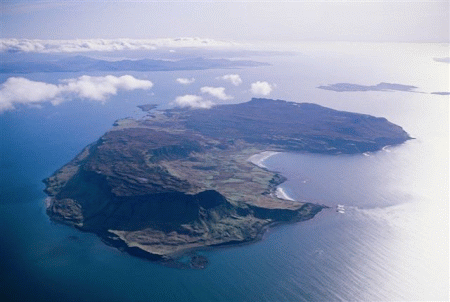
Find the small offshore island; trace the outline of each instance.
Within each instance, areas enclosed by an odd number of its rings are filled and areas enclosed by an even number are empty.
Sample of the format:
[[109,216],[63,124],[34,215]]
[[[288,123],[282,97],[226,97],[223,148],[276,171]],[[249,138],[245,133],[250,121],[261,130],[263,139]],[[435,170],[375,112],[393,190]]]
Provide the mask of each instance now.
[[141,120],[121,119],[96,142],[88,146],[71,161],[45,180],[48,203],[47,212],[51,219],[96,234],[106,242],[131,254],[181,268],[204,268],[208,262],[205,257],[196,255],[193,251],[210,247],[246,243],[260,239],[269,226],[279,223],[296,222],[313,218],[324,206],[307,202],[279,199],[275,193],[277,186],[286,180],[283,176],[252,163],[249,158],[264,151],[283,152],[307,152],[327,154],[353,154],[379,150],[388,145],[400,144],[411,138],[402,128],[382,118],[334,110],[310,103],[298,103],[266,99],[254,99],[245,103],[216,106],[210,109],[190,109],[180,108],[158,111],[151,105],[139,106],[149,115]]

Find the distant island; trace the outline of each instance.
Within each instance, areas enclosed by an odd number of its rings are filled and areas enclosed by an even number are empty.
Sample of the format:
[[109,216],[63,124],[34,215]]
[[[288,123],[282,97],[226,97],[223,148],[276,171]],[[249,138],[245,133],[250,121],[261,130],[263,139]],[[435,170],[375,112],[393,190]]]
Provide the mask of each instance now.
[[450,95],[450,92],[433,92],[430,94],[439,95]]
[[330,85],[317,87],[317,88],[326,90],[330,90],[338,92],[359,91],[397,91],[414,92],[412,91],[418,87],[415,86],[406,85],[391,83],[380,83],[376,85],[362,85],[347,83],[338,83]]
[[96,234],[106,242],[131,254],[181,268],[204,268],[208,262],[206,258],[195,253],[196,250],[211,247],[247,243],[260,239],[268,227],[275,224],[301,221],[313,218],[324,206],[303,201],[290,200],[277,193],[277,187],[287,179],[254,163],[268,152],[307,152],[336,155],[360,153],[379,150],[387,145],[400,144],[411,138],[402,128],[382,118],[334,110],[310,103],[297,103],[280,100],[253,99],[245,103],[216,106],[210,109],[172,109],[161,111],[155,110],[153,105],[139,106],[149,114],[146,118],[138,120],[128,118],[116,121],[113,128],[103,135],[99,140],[88,146],[70,162],[46,179],[47,212],[51,219]]
[[433,60],[437,62],[448,63],[450,63],[450,57],[442,57],[440,58],[434,58]]
[[0,73],[22,73],[46,72],[70,72],[115,71],[163,71],[186,70],[199,70],[223,68],[251,67],[262,66],[267,66],[271,64],[247,60],[214,59],[198,57],[194,58],[189,58],[178,60],[159,60],[153,59],[125,60],[109,61],[82,56],[76,56],[55,60],[31,61],[3,62],[0,66]]

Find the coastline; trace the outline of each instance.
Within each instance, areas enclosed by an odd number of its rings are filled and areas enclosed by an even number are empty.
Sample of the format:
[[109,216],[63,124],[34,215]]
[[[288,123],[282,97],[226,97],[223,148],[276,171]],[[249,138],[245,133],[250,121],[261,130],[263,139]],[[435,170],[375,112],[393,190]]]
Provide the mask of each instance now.
[[[248,161],[257,166],[264,169],[268,169],[266,165],[264,165],[264,161],[277,154],[279,154],[282,152],[272,151],[264,151],[259,153],[258,153],[251,156],[247,159]],[[297,201],[296,200],[289,196],[282,187],[278,186],[277,186],[274,192],[273,192],[276,197],[283,200],[293,201]]]
[[259,153],[258,153],[251,156],[247,159],[248,161],[261,168],[267,169],[268,168],[264,165],[264,161],[273,156],[282,152],[270,151],[264,151]]

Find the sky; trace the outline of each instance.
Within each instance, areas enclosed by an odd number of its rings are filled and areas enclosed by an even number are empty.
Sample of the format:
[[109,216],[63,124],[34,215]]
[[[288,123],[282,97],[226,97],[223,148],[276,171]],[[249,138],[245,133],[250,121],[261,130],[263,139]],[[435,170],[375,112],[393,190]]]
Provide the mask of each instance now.
[[370,0],[348,1],[226,1],[99,1],[25,1],[1,1],[0,8],[0,38],[37,39],[90,39],[99,38],[110,39],[121,38],[144,39],[184,37],[195,37],[239,41],[344,41],[369,42],[449,42],[449,2],[440,0],[418,1],[376,1]]

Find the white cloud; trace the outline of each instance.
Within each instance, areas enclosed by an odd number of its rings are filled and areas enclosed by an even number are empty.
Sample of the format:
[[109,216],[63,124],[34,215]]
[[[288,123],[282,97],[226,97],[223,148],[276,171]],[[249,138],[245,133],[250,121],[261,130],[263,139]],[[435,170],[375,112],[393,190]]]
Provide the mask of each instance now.
[[177,106],[182,107],[200,108],[207,109],[211,108],[214,104],[214,103],[208,100],[203,100],[202,96],[192,95],[186,95],[182,96],[177,96],[174,102]]
[[204,86],[206,87],[201,87],[200,91],[203,93],[206,93],[217,98],[221,100],[228,100],[233,98],[234,97],[225,94],[225,88],[223,87],[214,87]]
[[40,102],[51,99],[55,99],[59,92],[59,89],[57,85],[40,82],[31,81],[25,78],[20,78],[12,77],[7,79],[7,81],[1,85],[0,92],[0,112],[2,111],[14,109],[13,103],[33,103]]
[[241,84],[242,84],[242,79],[241,79],[239,74],[228,74],[218,78],[227,81],[228,81],[233,84],[233,85],[238,86]]
[[39,103],[49,101],[56,105],[74,96],[77,97],[103,102],[111,95],[116,95],[119,90],[150,89],[153,85],[152,81],[144,80],[140,80],[128,75],[117,77],[110,75],[102,77],[93,77],[85,75],[75,79],[66,79],[61,81],[61,84],[56,85],[42,82],[32,81],[25,78],[12,77],[7,79],[0,87],[0,112],[8,110],[14,109],[14,104],[26,104]]
[[110,51],[133,50],[153,50],[162,47],[174,48],[191,47],[199,47],[203,48],[216,47],[229,47],[239,45],[238,43],[230,41],[223,41],[192,37],[184,38],[171,38],[149,39],[87,39],[65,40],[49,40],[27,39],[0,39],[0,52],[27,52],[50,53],[68,53],[94,51]]
[[177,78],[176,81],[181,84],[186,85],[187,85],[191,84],[195,82],[195,79],[193,78],[190,79],[186,78]]
[[119,89],[125,90],[144,89],[150,89],[153,85],[153,83],[147,80],[140,80],[128,75],[117,77],[110,75],[103,77],[93,77],[84,75],[76,79],[63,80],[67,84],[60,85],[61,92],[69,92],[74,93],[80,97],[99,101],[103,101],[110,95],[115,95]]
[[261,95],[266,96],[270,94],[274,87],[267,82],[263,81],[258,81],[256,82],[251,84],[251,92],[256,95]]

